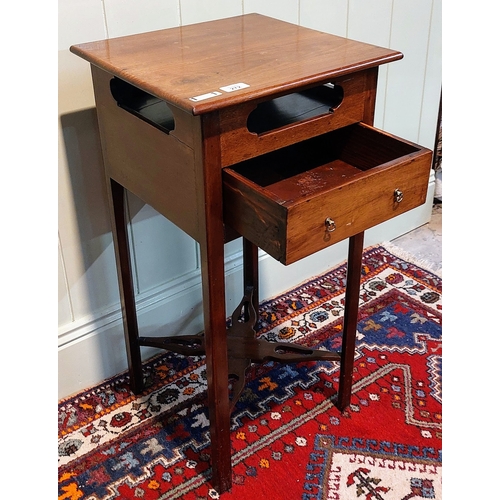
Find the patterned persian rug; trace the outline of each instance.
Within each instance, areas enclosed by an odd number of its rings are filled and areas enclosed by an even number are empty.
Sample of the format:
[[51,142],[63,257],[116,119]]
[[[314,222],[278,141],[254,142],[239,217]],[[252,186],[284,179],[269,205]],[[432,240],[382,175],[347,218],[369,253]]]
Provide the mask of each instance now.
[[[205,393],[205,367],[203,357],[185,357],[166,352],[144,364],[148,389],[139,398],[130,392],[126,373],[59,403],[59,500],[149,499],[296,500],[345,499],[382,500],[441,499],[442,375],[441,340],[441,275],[398,255],[397,250],[387,245],[366,249],[364,256],[352,403],[342,414],[335,406],[338,377],[338,363],[309,362],[287,365],[274,364],[252,365],[244,392],[232,416],[233,490],[220,495],[211,488],[210,449]],[[304,345],[340,349],[346,266],[341,266],[261,305],[257,332],[270,340],[293,341]]]

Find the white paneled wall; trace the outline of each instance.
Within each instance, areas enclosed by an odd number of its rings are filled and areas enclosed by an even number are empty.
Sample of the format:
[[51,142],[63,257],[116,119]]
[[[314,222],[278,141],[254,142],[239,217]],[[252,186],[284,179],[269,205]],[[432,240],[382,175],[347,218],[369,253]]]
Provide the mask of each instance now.
[[181,24],[185,25],[228,17],[243,15],[243,1],[225,0],[218,0],[214,2],[201,2],[198,0],[179,0],[181,16]]
[[[360,0],[217,0],[210,2],[190,0],[61,0],[59,6],[59,327],[59,397],[64,397],[127,369],[116,273],[89,65],[67,50],[73,44],[255,12],[323,31],[399,50],[405,54],[404,59],[380,69],[375,125],[410,140],[433,148],[441,84],[441,0],[380,0],[376,2]],[[149,335],[167,331],[173,333],[195,333],[203,328],[198,246],[192,239],[133,195],[128,195],[129,226],[140,326],[143,333]],[[261,299],[267,298],[323,272],[346,258],[347,243],[343,242],[286,268],[266,255],[261,253]],[[424,223],[429,219],[435,182],[431,175],[427,205],[366,232],[365,245],[391,239]],[[241,255],[240,240],[226,245],[227,293],[226,302],[228,315],[241,299]],[[144,349],[144,358],[157,352],[152,349]]]
[[288,22],[297,24],[299,21],[299,6],[300,0],[275,0],[271,1],[267,0],[243,0],[243,13],[246,14],[256,12]]
[[348,8],[349,2],[345,0],[303,0],[299,2],[299,24],[305,27],[345,37],[347,33],[348,15]]

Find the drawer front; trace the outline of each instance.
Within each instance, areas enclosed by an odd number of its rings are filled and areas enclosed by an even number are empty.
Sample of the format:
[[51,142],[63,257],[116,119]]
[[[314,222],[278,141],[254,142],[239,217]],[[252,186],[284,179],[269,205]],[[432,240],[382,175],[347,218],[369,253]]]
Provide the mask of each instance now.
[[[345,126],[362,121],[370,121],[372,116],[376,86],[378,67],[344,76],[330,83],[330,87],[320,86],[312,87],[301,93],[297,92],[285,95],[278,99],[258,103],[251,102],[244,106],[240,105],[232,108],[227,108],[220,111],[221,134],[221,161],[223,168],[234,164]],[[311,99],[317,89],[319,103]]]
[[[285,264],[289,264],[329,246],[399,215],[424,203],[426,199],[430,166],[430,157],[395,165],[373,175],[364,176],[343,187],[292,207],[288,209],[287,230],[287,238],[285,244]],[[396,197],[402,193],[402,200],[398,202]]]
[[[371,128],[363,126],[369,132],[370,140],[377,144],[377,138],[381,139],[381,149],[387,138],[391,143],[412,145],[410,152],[383,164],[364,170],[357,170],[343,161],[341,167],[334,163],[318,167],[302,175],[295,175],[272,185],[260,185],[247,178],[235,169],[225,169],[223,173],[224,185],[224,214],[226,223],[282,263],[287,265],[425,203],[432,155],[430,151]],[[317,185],[324,185],[319,189],[303,190],[305,179],[311,177]],[[346,180],[338,181],[344,171]],[[336,168],[337,176],[329,173]],[[289,198],[282,195],[289,192]],[[331,186],[326,184],[331,178]]]

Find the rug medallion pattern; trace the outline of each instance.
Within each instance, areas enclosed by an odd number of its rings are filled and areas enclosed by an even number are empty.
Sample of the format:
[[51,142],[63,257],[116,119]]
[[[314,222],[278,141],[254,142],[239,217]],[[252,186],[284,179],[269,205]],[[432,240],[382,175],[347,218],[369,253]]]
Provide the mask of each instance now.
[[[147,389],[140,397],[131,394],[126,373],[59,403],[59,500],[164,499],[222,499],[313,500],[327,499],[396,500],[441,498],[442,377],[441,336],[441,277],[403,259],[379,245],[364,252],[352,404],[342,413],[335,407],[339,364],[328,362],[306,362],[287,365],[272,363],[251,366],[246,387],[232,415],[233,489],[220,495],[210,485],[210,445],[205,397],[206,374],[203,357],[185,357],[171,353],[161,354],[144,365]],[[340,266],[260,306],[257,334],[270,340],[288,341],[330,349],[340,349],[345,291],[345,266]]]

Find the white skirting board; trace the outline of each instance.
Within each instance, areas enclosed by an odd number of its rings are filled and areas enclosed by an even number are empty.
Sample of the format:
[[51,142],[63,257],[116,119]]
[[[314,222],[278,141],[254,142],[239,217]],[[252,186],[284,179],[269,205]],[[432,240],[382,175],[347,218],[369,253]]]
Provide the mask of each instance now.
[[[116,310],[96,319],[69,325],[66,331],[60,331],[60,345],[58,355],[58,398],[63,399],[127,370],[127,363],[121,316],[118,306]],[[203,329],[200,276],[189,275],[146,300],[138,303],[138,318],[141,335],[195,334]],[[259,253],[260,301],[271,298],[336,266],[347,259],[348,239],[289,266],[284,266],[263,252]],[[393,239],[428,222],[431,216],[435,187],[435,179],[432,171],[430,179],[426,204],[366,231],[364,243],[365,247]],[[229,316],[242,299],[242,253],[231,256],[226,265],[226,309]],[[142,348],[142,359],[146,360],[162,350],[153,348]]]

